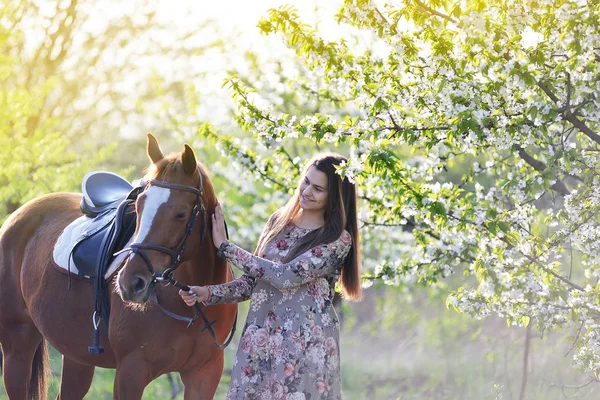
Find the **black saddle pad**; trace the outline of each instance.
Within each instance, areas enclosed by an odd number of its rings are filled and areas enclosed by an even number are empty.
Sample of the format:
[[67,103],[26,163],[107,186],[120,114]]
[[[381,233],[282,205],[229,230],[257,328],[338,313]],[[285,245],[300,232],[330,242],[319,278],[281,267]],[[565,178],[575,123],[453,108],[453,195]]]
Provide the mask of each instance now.
[[134,202],[126,200],[115,209],[108,210],[101,214],[96,218],[97,224],[92,223],[88,229],[87,233],[82,238],[73,248],[72,253],[73,261],[79,272],[79,277],[92,278],[104,276],[105,272],[114,258],[113,254],[125,247],[125,246],[134,233],[136,228],[136,214],[134,208]]

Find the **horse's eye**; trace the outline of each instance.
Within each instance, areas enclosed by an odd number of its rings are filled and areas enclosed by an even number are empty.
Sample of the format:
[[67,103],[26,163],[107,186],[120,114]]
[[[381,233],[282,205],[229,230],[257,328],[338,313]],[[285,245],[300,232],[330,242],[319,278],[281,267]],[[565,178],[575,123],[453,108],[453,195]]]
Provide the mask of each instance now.
[[175,217],[176,220],[184,220],[186,217],[187,213],[185,212],[180,212],[182,213],[178,213]]

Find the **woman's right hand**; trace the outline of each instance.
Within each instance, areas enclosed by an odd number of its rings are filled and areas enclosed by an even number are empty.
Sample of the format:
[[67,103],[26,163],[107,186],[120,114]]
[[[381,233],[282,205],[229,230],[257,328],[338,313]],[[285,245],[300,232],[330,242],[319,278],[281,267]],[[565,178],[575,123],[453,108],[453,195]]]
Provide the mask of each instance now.
[[189,292],[184,291],[179,289],[179,294],[187,305],[191,307],[197,302],[201,302],[208,301],[210,297],[210,292],[206,286],[191,286]]
[[212,216],[212,233],[214,246],[218,249],[223,242],[227,239],[225,224],[225,219],[223,211],[220,203],[218,203]]

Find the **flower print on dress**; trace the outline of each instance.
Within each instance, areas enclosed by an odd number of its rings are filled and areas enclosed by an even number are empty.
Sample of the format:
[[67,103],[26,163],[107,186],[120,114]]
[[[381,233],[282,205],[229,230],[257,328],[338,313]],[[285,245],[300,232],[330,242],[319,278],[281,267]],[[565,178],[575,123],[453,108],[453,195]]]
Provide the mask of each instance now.
[[288,393],[285,398],[285,400],[307,400],[305,394],[300,392],[295,392],[293,393]]
[[276,313],[271,310],[267,313],[268,321],[278,321],[279,319],[279,318]]
[[271,361],[275,365],[281,364],[282,360],[281,349],[283,341],[283,336],[281,332],[281,328],[277,327],[274,331],[269,337],[269,348]]
[[327,314],[323,314],[322,316],[321,314],[321,323],[323,327],[329,327],[332,325],[332,321],[331,317]]
[[326,354],[326,364],[327,369],[336,371],[339,367],[339,354],[337,342],[333,337],[329,337],[324,341],[324,346]]
[[250,386],[247,386],[245,389],[243,398],[247,400],[264,400],[268,399],[268,393],[265,393],[263,388],[254,385]]
[[232,379],[230,383],[230,385],[226,398],[226,400],[231,400],[235,399],[242,398],[242,394],[240,391],[240,384],[238,380],[236,379]]
[[294,296],[298,290],[298,287],[292,287],[288,288],[281,288],[280,290],[281,294],[281,298],[277,304],[281,305],[294,298]]
[[269,341],[269,331],[265,328],[260,328],[253,332],[253,342],[254,348],[257,354],[260,358],[264,360],[268,359],[269,353],[269,347],[268,349]]
[[308,294],[312,299],[315,303],[319,309],[323,309],[326,301],[330,299],[330,289],[329,285],[326,280],[322,279],[318,279],[308,284]]
[[327,356],[328,355],[332,355],[337,354],[337,349],[338,349],[336,340],[332,337],[328,337],[325,341],[324,343]]
[[251,308],[255,311],[256,311],[261,308],[264,303],[268,301],[269,297],[269,293],[265,290],[257,290],[252,294],[251,298],[252,300],[251,304]]
[[242,367],[242,377],[252,377],[254,376],[256,371],[254,369],[251,365],[246,365],[248,366]]
[[295,375],[296,371],[295,365],[291,360],[285,364],[284,369],[284,373],[286,377],[293,376]]
[[322,394],[326,392],[328,388],[327,383],[324,377],[320,376],[316,379],[315,384],[315,386],[318,392],[318,393]]
[[240,260],[240,262],[246,262],[251,259],[250,258],[249,254],[242,249],[241,248],[237,248],[239,249],[236,249],[235,254],[236,258]]
[[325,366],[326,364],[327,369],[332,370],[337,370],[339,367],[339,356],[336,354],[332,354],[334,355],[327,356],[326,362]]
[[254,333],[258,330],[258,326],[254,325],[249,325],[246,329],[243,334],[241,341],[240,348],[246,353],[250,354],[255,352],[254,347]]
[[306,346],[306,342],[303,339],[303,335],[302,335],[298,332],[295,331],[291,333],[290,339],[296,350],[296,354],[301,354],[304,350]]
[[251,277],[245,274],[239,278],[224,284],[214,285],[207,285],[210,295],[208,300],[203,303],[206,305],[229,303],[236,303],[244,301],[250,298],[256,283],[255,278]]
[[273,400],[284,400],[285,398],[285,389],[284,384],[278,381],[273,381],[270,386],[270,390],[271,398]]
[[323,371],[325,364],[326,353],[323,344],[319,342],[315,342],[314,344],[309,347],[307,352],[310,362],[316,367],[317,371]]
[[313,340],[319,340],[322,338],[323,330],[319,325],[313,325],[310,332],[312,341]]
[[311,276],[311,264],[310,260],[302,260],[297,263],[293,266],[291,267],[294,272],[299,276],[305,277],[306,278],[310,278]]

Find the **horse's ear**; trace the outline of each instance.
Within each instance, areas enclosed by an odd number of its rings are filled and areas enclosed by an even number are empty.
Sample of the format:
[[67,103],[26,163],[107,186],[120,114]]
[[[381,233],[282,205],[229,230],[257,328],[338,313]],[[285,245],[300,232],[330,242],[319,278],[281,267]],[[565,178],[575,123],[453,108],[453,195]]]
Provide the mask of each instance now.
[[182,162],[184,170],[186,174],[191,175],[196,171],[197,164],[195,154],[193,150],[189,145],[185,144],[184,146],[184,150],[181,157]]
[[161,150],[157,140],[151,133],[147,133],[147,152],[148,156],[152,162],[152,163],[156,164],[156,163],[164,158],[164,156]]

